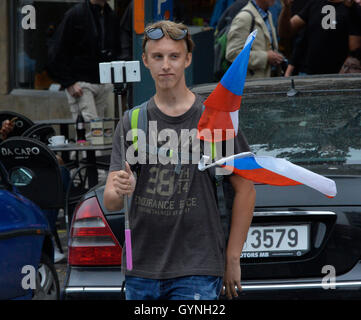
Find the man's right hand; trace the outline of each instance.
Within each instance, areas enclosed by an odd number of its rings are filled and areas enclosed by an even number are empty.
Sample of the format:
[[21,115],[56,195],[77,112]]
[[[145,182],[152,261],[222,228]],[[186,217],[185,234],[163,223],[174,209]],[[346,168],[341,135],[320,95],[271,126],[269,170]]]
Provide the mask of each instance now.
[[81,97],[83,94],[83,92],[81,88],[78,83],[74,83],[74,84],[70,86],[66,89],[71,96],[75,98]]
[[131,196],[135,189],[136,181],[128,163],[126,162],[126,166],[125,170],[113,171],[109,173],[106,184],[103,197],[104,201],[105,208],[109,211],[115,211],[123,209],[124,201],[123,196],[126,195]]
[[270,65],[276,66],[282,63],[283,59],[284,59],[283,55],[277,52],[270,50],[267,53],[268,61]]
[[122,170],[114,172],[111,176],[111,180],[114,190],[119,196],[126,195],[131,196],[135,189],[136,181],[128,163],[126,161],[125,166],[126,164],[125,170]]

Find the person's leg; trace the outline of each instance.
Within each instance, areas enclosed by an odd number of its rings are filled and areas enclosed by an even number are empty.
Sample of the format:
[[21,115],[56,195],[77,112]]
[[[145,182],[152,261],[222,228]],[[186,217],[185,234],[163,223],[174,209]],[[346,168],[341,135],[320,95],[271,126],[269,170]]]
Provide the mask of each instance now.
[[83,94],[81,97],[77,98],[71,97],[65,89],[71,113],[74,120],[77,118],[78,112],[80,110],[86,122],[87,121],[98,118],[97,108],[96,110],[94,95],[95,93],[91,84],[84,82],[79,82],[79,86],[82,88]]
[[158,280],[149,279],[130,276],[125,276],[125,286],[126,290],[125,294],[126,296],[126,300],[156,300],[160,298],[159,291],[160,285],[160,281]]
[[165,280],[162,284],[161,290],[166,292],[166,299],[171,300],[217,300],[220,294],[222,286],[222,278],[214,276],[186,276],[188,277],[183,277]]
[[52,240],[54,248],[54,263],[57,263],[65,258],[65,256],[63,252],[62,251],[60,240],[58,236],[57,235],[57,230],[56,223],[59,211],[56,209],[51,209],[47,210],[43,210],[43,212],[47,219],[49,223],[50,229],[52,236]]
[[96,86],[96,93],[94,96],[95,104],[98,115],[102,118],[104,118],[105,112],[105,111],[109,106],[109,101],[110,95],[113,91],[113,85],[111,84],[102,84],[98,85],[93,85],[94,87]]

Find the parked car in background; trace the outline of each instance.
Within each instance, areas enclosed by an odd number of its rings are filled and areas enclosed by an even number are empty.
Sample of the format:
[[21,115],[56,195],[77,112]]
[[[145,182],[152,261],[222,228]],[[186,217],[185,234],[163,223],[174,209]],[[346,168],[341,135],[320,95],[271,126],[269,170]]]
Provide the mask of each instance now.
[[[296,77],[293,90],[290,79],[282,78],[250,81],[246,83],[240,114],[240,124],[255,155],[269,155],[283,158],[334,180],[338,190],[337,196],[331,199],[305,186],[278,187],[259,184],[255,184],[257,195],[254,216],[240,261],[242,269],[242,291],[237,299],[338,299],[361,298],[361,86],[361,76],[333,76]],[[124,278],[120,268],[122,247],[124,240],[124,217],[122,212],[108,212],[103,205],[104,186],[100,185],[88,193],[79,204],[74,213],[69,236],[69,249],[67,277],[64,290],[64,299],[99,298],[124,298]],[[213,90],[216,84],[193,87],[193,91],[205,97]]]
[[17,299],[52,300],[59,299],[60,292],[59,287],[59,283],[53,260],[54,251],[48,222],[42,211],[32,202],[18,193],[15,187],[29,184],[32,179],[32,172],[25,168],[15,168],[8,173],[0,162],[0,275],[0,300],[9,299]]

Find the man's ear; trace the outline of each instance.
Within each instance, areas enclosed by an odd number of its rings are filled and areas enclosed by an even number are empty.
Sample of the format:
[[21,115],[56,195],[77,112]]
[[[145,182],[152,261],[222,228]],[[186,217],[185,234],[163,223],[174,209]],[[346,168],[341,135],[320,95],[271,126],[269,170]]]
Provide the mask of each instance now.
[[192,62],[192,53],[190,52],[188,52],[186,56],[186,61],[185,68],[188,68]]
[[148,66],[147,57],[145,53],[143,51],[142,57],[143,63],[146,68],[148,68]]

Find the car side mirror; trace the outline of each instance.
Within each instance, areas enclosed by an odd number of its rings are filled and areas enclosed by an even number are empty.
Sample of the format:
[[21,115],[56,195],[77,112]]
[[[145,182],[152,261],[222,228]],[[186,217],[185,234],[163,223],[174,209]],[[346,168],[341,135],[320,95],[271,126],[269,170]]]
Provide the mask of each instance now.
[[10,184],[16,187],[21,187],[29,185],[33,179],[35,175],[34,174],[30,169],[22,167],[15,167],[17,168],[12,168],[9,172],[9,180]]

